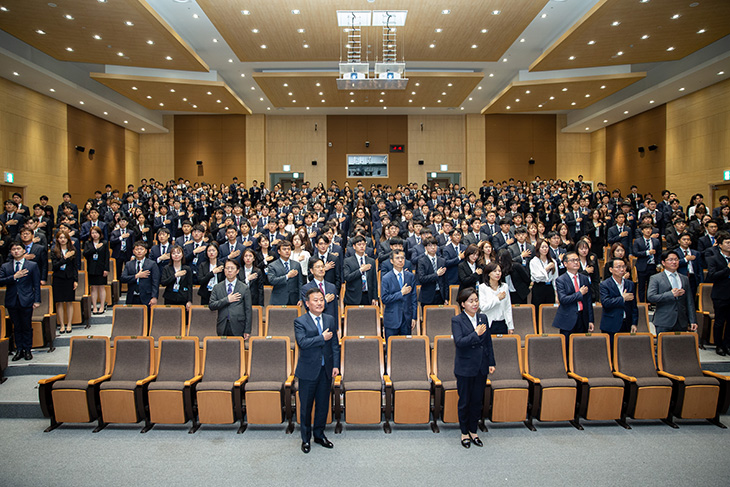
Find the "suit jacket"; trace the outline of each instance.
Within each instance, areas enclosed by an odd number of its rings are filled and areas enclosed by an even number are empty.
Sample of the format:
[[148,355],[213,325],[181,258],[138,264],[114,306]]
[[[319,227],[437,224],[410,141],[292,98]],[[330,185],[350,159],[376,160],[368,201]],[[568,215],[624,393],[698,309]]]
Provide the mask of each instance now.
[[615,243],[621,243],[625,248],[627,252],[630,252],[632,248],[631,245],[631,237],[632,231],[629,224],[625,224],[623,227],[624,232],[625,231],[629,233],[623,237],[620,236],[619,227],[616,225],[612,226],[608,229],[607,236],[607,241],[609,246]]
[[[690,255],[695,256],[695,260],[687,260],[683,250],[679,247],[674,250],[676,250],[680,257],[680,263],[678,269],[679,273],[689,277],[689,270],[691,266],[697,284],[704,282],[704,273],[702,269],[701,258],[700,254],[697,250],[689,249]],[[729,300],[730,296],[728,296]]]
[[139,293],[140,299],[142,303],[147,305],[152,298],[158,298],[160,279],[160,272],[158,266],[150,258],[145,258],[142,265],[142,270],[149,270],[150,274],[148,278],[139,279],[139,284],[135,278],[136,272],[137,259],[132,260],[125,263],[122,271],[121,282],[129,284],[127,293],[129,297],[136,292]]
[[632,254],[636,257],[635,265],[638,272],[646,272],[652,265],[655,266],[660,263],[661,255],[661,242],[655,238],[651,238],[651,248],[655,250],[655,254],[653,256],[654,264],[649,264],[648,262],[650,257],[648,253],[649,249],[643,236],[636,239],[633,244]]
[[730,302],[730,268],[728,268],[728,262],[722,254],[719,249],[715,247],[710,249],[708,260],[708,273],[707,275],[708,281],[713,283],[711,298],[719,304],[725,305]]
[[444,276],[448,285],[458,285],[458,267],[460,260],[459,253],[464,251],[466,248],[464,244],[458,244],[459,251],[457,252],[452,243],[450,242],[441,249],[441,255],[445,262],[446,272]]
[[[48,277],[48,253],[45,247],[39,244],[33,243],[29,251],[26,252],[26,256],[33,253],[34,257],[33,259],[24,258],[38,264],[40,275],[40,281],[47,281]],[[9,255],[6,262],[14,261],[13,257]]]
[[184,256],[185,260],[185,264],[189,265],[193,271],[194,280],[197,284],[197,271],[198,265],[202,262],[206,262],[208,261],[206,249],[208,244],[201,240],[199,247],[203,246],[204,250],[198,254],[194,254],[196,243],[192,240],[190,241],[194,243],[192,243],[183,246]]
[[211,294],[209,305],[209,309],[218,311],[217,324],[217,332],[219,336],[224,335],[227,321],[230,317],[230,325],[234,336],[242,336],[247,333],[251,334],[252,320],[251,296],[248,285],[237,279],[232,293],[241,293],[241,298],[238,302],[229,303],[228,298],[227,285],[228,281],[225,279],[215,285]]
[[[420,300],[421,303],[427,305],[434,303],[442,303],[448,298],[449,288],[444,275],[440,276],[434,271],[432,263],[427,254],[419,259],[417,266],[418,281],[421,285]],[[437,268],[445,267],[445,262],[443,258],[437,256]],[[437,290],[437,284],[439,289]]]
[[566,221],[571,239],[575,240],[583,235],[585,228],[586,219],[582,213],[580,214],[581,222],[577,222],[575,215],[572,209],[566,212]]
[[[325,294],[332,294],[336,297],[330,302],[325,304],[325,308],[323,314],[331,315],[335,322],[339,324],[339,316],[338,312],[339,304],[339,289],[337,288],[331,283],[325,280],[323,286],[324,286]],[[311,281],[304,285],[301,289],[300,298],[306,309],[309,310],[306,304],[306,295],[309,290],[318,288],[317,284],[313,278]]]
[[479,337],[468,316],[463,312],[452,318],[451,324],[453,337],[455,345],[455,354],[454,375],[465,377],[473,377],[479,374],[488,375],[489,366],[496,366],[488,324],[488,320],[485,314],[477,313],[477,324],[487,324],[487,331]]
[[298,301],[300,297],[300,291],[303,284],[303,276],[300,264],[292,259],[289,260],[289,264],[290,270],[298,270],[298,275],[291,279],[286,276],[287,272],[284,265],[280,259],[276,259],[267,266],[267,273],[269,282],[273,287],[270,299],[270,305],[295,305]]
[[[169,259],[158,261],[162,254],[161,244],[156,244],[151,247],[148,257],[156,263],[161,271],[170,264],[171,260]],[[165,253],[169,254],[172,243],[168,242]]]
[[402,275],[403,275],[404,285],[408,285],[412,287],[411,292],[405,295],[401,294],[401,289],[394,271],[390,271],[381,278],[382,284],[381,298],[384,305],[383,318],[383,323],[386,328],[395,329],[399,328],[403,324],[410,324],[412,320],[417,318],[417,293],[415,276],[411,273],[404,269]]
[[239,262],[245,249],[245,248],[238,240],[232,245],[227,241],[219,246],[220,252],[220,259],[224,261],[229,258],[227,257],[235,251],[240,251],[236,258]]
[[178,291],[174,290],[177,279],[175,276],[174,266],[170,265],[164,268],[160,273],[160,286],[166,287],[163,294],[165,304],[169,304],[184,305],[189,302],[192,302],[192,294],[193,289],[192,274],[191,270],[189,266],[183,265],[180,269],[186,271],[185,275],[180,277]]
[[[25,224],[26,217],[16,211],[11,217],[9,213],[5,212],[0,215],[0,219],[5,225],[11,239],[14,240],[16,239],[21,228],[23,228],[24,222]],[[16,221],[17,223],[9,225],[6,223],[9,221]]]
[[469,232],[463,236],[463,243],[467,246],[471,244],[478,245],[482,241],[488,239],[490,236],[480,231],[477,237],[473,232]]
[[688,278],[678,273],[681,283],[682,289],[685,289],[685,295],[675,298],[672,293],[672,286],[665,272],[660,272],[650,277],[647,293],[647,301],[656,305],[653,320],[654,325],[669,328],[673,327],[677,321],[680,310],[686,310],[687,316],[688,324],[697,323],[694,302]]
[[[342,276],[343,281],[345,285],[344,305],[360,305],[362,298],[362,276],[359,259],[356,255],[345,258]],[[377,276],[375,268],[375,261],[372,257],[365,256],[365,263],[372,266],[365,274],[367,282],[368,303],[378,298],[378,293]]]
[[[600,283],[600,299],[602,306],[602,314],[601,318],[600,329],[607,332],[615,333],[620,331],[625,319],[629,320],[632,325],[638,325],[638,310],[636,298],[630,301],[624,301],[622,294],[613,278],[610,277]],[[631,280],[623,279],[623,288],[624,292],[635,293],[635,285]]]
[[[493,235],[491,239],[495,253],[504,248],[506,249],[510,244],[507,243],[501,231],[499,231]],[[514,239],[514,236],[511,230],[508,234],[509,239]]]
[[[459,291],[469,287],[473,287],[476,289],[481,281],[483,274],[477,274],[476,272],[472,272],[471,268],[466,260],[462,260],[458,266],[458,277]],[[480,268],[480,264],[476,264],[475,270],[476,269]]]
[[86,268],[90,276],[94,275],[98,276],[103,274],[104,271],[110,271],[110,262],[109,247],[106,242],[102,242],[103,245],[97,249],[94,247],[93,242],[89,241],[84,243],[83,253],[88,265]]
[[[579,308],[578,303],[583,302],[583,313],[588,313],[588,323],[593,323],[594,319],[592,304],[592,299],[590,290],[584,295],[575,290],[574,283],[570,274],[566,273],[558,277],[555,282],[558,299],[560,304],[552,325],[553,327],[565,330],[571,330],[574,328],[578,318]],[[578,274],[579,287],[586,286],[590,287],[589,279],[586,275]]]
[[333,334],[330,340],[325,341],[310,314],[306,313],[294,320],[294,325],[296,341],[299,348],[299,356],[295,374],[296,378],[307,380],[314,380],[319,376],[323,357],[326,374],[331,377],[333,368],[339,368],[340,362],[340,349],[338,339],[338,329],[337,322],[329,315],[324,313],[321,315],[322,321],[322,331],[329,329]]
[[[213,282],[213,287],[218,283],[226,279],[223,271],[216,273],[211,272],[209,265],[210,265],[210,261],[207,261],[199,263],[197,272],[199,285],[198,293],[196,293],[202,297],[207,296],[209,300],[213,290],[208,290],[208,286],[212,279]],[[216,265],[223,265],[223,261],[218,261]]]
[[[711,237],[707,234],[700,237],[697,241],[697,249],[701,255],[702,261],[702,267],[708,270],[709,266],[707,259],[711,254],[711,250],[716,246],[713,245]],[[715,238],[715,242],[717,237],[712,237]]]
[[256,273],[257,275],[256,279],[246,282],[245,279],[245,269],[242,264],[238,278],[243,281],[249,286],[251,297],[251,304],[254,306],[264,306],[264,285],[266,285],[267,277],[265,273],[259,268],[253,265],[251,273]]
[[524,257],[524,264],[522,264],[522,259],[518,241],[507,247],[512,257],[514,263],[518,263],[522,265],[529,266],[530,261],[535,255],[535,250],[534,246],[526,242],[524,243],[525,250],[529,250],[531,252],[529,257]]
[[[333,284],[337,289],[339,294],[342,282],[342,262],[339,255],[335,256],[331,254],[333,253],[328,251],[325,263],[333,262],[335,267],[325,272],[324,280]],[[315,251],[310,261],[311,262],[316,257],[322,259],[322,257],[317,249]]]
[[28,274],[17,280],[14,278],[15,270],[15,261],[11,260],[3,264],[0,268],[0,286],[6,286],[4,304],[6,308],[14,307],[31,308],[33,304],[41,302],[40,281],[40,274],[39,267],[35,262],[25,259],[21,269],[28,269]]
[[[81,241],[89,240],[91,228],[94,226],[91,221],[86,221],[81,225],[79,237]],[[97,223],[102,232],[102,239],[107,241],[108,237],[108,229],[106,224],[103,220],[99,219]]]

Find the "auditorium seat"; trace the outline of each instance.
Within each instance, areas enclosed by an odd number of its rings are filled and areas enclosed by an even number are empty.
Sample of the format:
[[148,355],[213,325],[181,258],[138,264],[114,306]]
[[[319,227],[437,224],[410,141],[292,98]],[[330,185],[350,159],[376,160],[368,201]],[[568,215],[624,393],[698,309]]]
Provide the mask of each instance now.
[[535,313],[535,309],[534,305],[528,304],[512,304],[512,310],[514,330],[513,333],[521,338],[522,342],[528,334],[536,334],[537,330]]
[[[335,433],[340,433],[342,429],[342,406],[340,400],[344,396],[345,422],[349,424],[379,424],[382,420],[382,402],[384,367],[383,339],[378,336],[368,336],[364,337],[344,336],[342,340],[340,352],[341,357],[340,374],[334,381],[334,404],[336,424]],[[386,433],[390,428],[387,417],[384,427]]]
[[114,258],[110,258],[109,270],[105,287],[106,291],[106,305],[110,307],[118,302],[120,297],[120,284],[116,274],[116,261]]
[[204,341],[206,337],[217,337],[217,320],[218,312],[210,310],[207,306],[193,305],[188,311],[188,327],[186,335],[198,337],[199,343],[199,358],[201,363],[203,363],[203,353]]
[[703,283],[699,285],[698,295],[699,293],[699,311],[702,316],[702,319],[698,320],[698,326],[701,328],[697,331],[701,338],[700,344],[705,343],[714,344],[714,336],[713,329],[715,317],[714,304],[711,298],[712,287],[712,283]]
[[149,417],[141,433],[146,433],[156,424],[184,424],[194,419],[194,415],[192,398],[194,397],[196,384],[201,380],[199,361],[197,337],[163,336],[158,339],[159,348],[155,378],[148,386],[148,393]]
[[603,309],[601,304],[599,303],[593,303],[592,308],[593,308],[594,318],[593,322],[594,324],[596,333],[600,333],[600,326],[602,315],[602,313]]
[[263,304],[264,308],[268,307],[270,302],[270,298],[273,288],[274,287],[269,285],[265,285],[263,286],[264,290],[264,300]]
[[381,330],[380,311],[378,306],[374,305],[360,305],[356,306],[346,306],[345,310],[344,325],[341,336],[381,336]]
[[116,337],[126,336],[148,336],[147,332],[148,328],[147,323],[147,307],[143,305],[128,305],[115,305],[113,308],[111,338],[113,343]]
[[458,295],[459,285],[450,285],[449,288],[449,304],[454,306],[458,305],[457,299]]
[[539,328],[538,332],[542,334],[558,333],[558,329],[552,326],[553,321],[557,313],[558,305],[554,304],[541,304],[538,311],[539,313]]
[[526,355],[527,359],[523,376],[530,382],[530,405],[528,409],[528,419],[526,424],[530,430],[534,429],[533,419],[546,422],[568,421],[579,430],[583,429],[577,420],[576,397],[577,390],[575,381],[567,375],[565,337],[559,334],[552,335],[527,335],[526,340]]
[[430,377],[430,348],[428,338],[424,336],[391,336],[388,340],[386,394],[386,420],[390,420],[388,404],[392,404],[393,421],[398,424],[423,424],[431,422],[431,427],[433,432],[439,432],[434,415],[431,421],[431,401],[432,385]]
[[673,404],[669,414],[682,419],[705,419],[718,426],[725,428],[719,419],[720,415],[725,414],[730,403],[730,377],[701,369],[699,355],[697,334],[688,332],[668,332],[658,334],[658,355],[659,375],[669,378],[674,385]]
[[243,379],[244,411],[245,419],[241,430],[245,430],[248,424],[280,424],[285,418],[288,422],[287,432],[293,431],[291,408],[291,390],[293,383],[291,349],[290,341],[288,336],[250,337],[247,372]]
[[156,348],[158,345],[159,338],[163,336],[183,336],[185,333],[185,320],[184,316],[186,311],[185,306],[181,305],[154,305],[150,307],[151,309],[151,315],[149,331],[149,336],[154,337]]
[[48,353],[55,350],[53,343],[56,337],[56,327],[57,321],[55,312],[53,312],[53,298],[52,289],[50,285],[41,287],[41,305],[37,308],[33,308],[32,321],[32,348],[48,347]]
[[50,432],[65,422],[74,423],[87,423],[97,419],[99,415],[99,405],[98,401],[100,384],[110,378],[109,338],[104,336],[91,336],[87,337],[71,337],[70,342],[69,362],[67,372],[47,379],[39,380],[39,400],[44,416],[50,418],[50,425],[44,432]]
[[624,404],[623,419],[627,417],[634,419],[660,419],[671,426],[677,428],[668,418],[670,403],[672,395],[672,382],[667,378],[658,376],[656,367],[653,335],[649,333],[619,333],[614,336],[614,375],[622,379],[626,389]]
[[192,297],[192,304],[195,305],[201,305],[201,297],[198,293],[200,287],[199,285],[195,285],[193,286]]
[[456,383],[456,378],[454,374],[455,346],[453,338],[450,334],[448,335],[438,335],[433,338],[433,348],[432,373],[431,378],[434,385],[434,412],[435,420],[441,419],[444,423],[458,423],[458,395]]
[[[255,304],[252,308],[252,326],[250,336],[264,336],[264,328],[263,324],[264,312],[264,307]],[[248,342],[246,342],[246,348],[248,348]]]
[[98,426],[93,432],[97,432],[110,423],[134,424],[145,418],[147,414],[144,401],[149,382],[154,379],[154,371],[153,352],[154,342],[151,337],[141,336],[130,336],[114,338],[113,363],[110,380],[102,382],[99,393],[101,412]]
[[613,420],[626,429],[631,429],[622,418],[622,413],[624,393],[624,384],[622,380],[614,376],[611,364],[609,346],[609,337],[605,334],[581,334],[575,333],[570,335],[569,360],[569,376],[576,380],[578,385],[578,395],[579,415],[588,420],[595,420],[606,421]]
[[459,311],[457,305],[428,305],[423,307],[423,321],[422,334],[428,337],[431,348],[435,347],[434,342],[435,337],[440,335],[451,336],[452,334],[451,321],[454,316],[458,315]]
[[[72,325],[85,324],[85,328],[90,328],[89,318],[91,315],[91,300],[90,296],[87,276],[87,272],[83,270],[78,270],[78,283],[77,288],[75,291],[75,301],[73,301],[73,320]],[[86,261],[82,258],[82,262]]]
[[[637,303],[638,314],[637,333],[651,333],[649,326],[649,315],[648,304],[644,303]],[[595,321],[594,323],[600,326],[600,322]]]
[[293,350],[296,340],[294,329],[294,320],[301,315],[301,307],[295,306],[279,306],[271,305],[266,308],[266,323],[264,336],[276,336],[280,337],[284,336],[289,338],[290,351],[290,361],[293,361]]
[[196,387],[196,398],[198,421],[193,424],[190,433],[194,433],[201,424],[231,424],[238,420],[241,424],[237,433],[243,433],[242,385],[245,377],[244,342],[243,337],[234,336],[230,337],[220,337],[206,336],[204,340],[205,359],[203,363],[202,378]]
[[522,376],[523,372],[521,346],[521,339],[519,335],[513,334],[492,337],[492,344],[496,366],[494,373],[488,375],[484,404],[484,417],[489,419],[493,423],[526,421],[529,395],[529,384]]
[[0,303],[0,385],[8,379],[4,377],[4,372],[8,366],[8,359],[10,339],[6,336],[6,308]]

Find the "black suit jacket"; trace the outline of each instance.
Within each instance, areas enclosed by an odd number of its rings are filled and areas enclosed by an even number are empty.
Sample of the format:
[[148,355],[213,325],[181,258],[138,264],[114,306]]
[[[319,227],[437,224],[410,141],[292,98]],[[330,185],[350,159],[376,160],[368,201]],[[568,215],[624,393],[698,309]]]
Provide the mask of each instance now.
[[[346,286],[344,300],[344,305],[360,305],[362,297],[362,274],[360,270],[359,258],[355,255],[345,258],[343,270],[343,280]],[[378,298],[378,288],[375,267],[375,261],[372,257],[365,256],[365,263],[372,266],[366,273],[368,300],[369,303]]]
[[340,349],[337,337],[337,324],[331,316],[323,313],[321,316],[323,332],[328,329],[334,334],[330,340],[324,340],[309,312],[295,319],[294,324],[296,341],[299,348],[299,356],[295,376],[300,379],[309,380],[315,380],[319,375],[322,365],[322,360],[324,356],[324,365],[327,376],[331,377],[333,368],[339,368],[340,360]]
[[488,327],[488,320],[485,314],[477,313],[477,324],[487,324],[487,331],[479,337],[467,314],[463,312],[452,318],[451,326],[455,347],[455,354],[454,375],[465,377],[473,377],[479,374],[487,376],[490,366],[495,366],[495,360],[492,346],[492,342]]
[[719,304],[727,305],[730,301],[730,269],[728,266],[728,261],[722,254],[718,248],[710,248],[707,255],[708,273],[707,277],[709,282],[713,283],[711,298]]
[[40,274],[39,269],[34,261],[25,260],[21,268],[29,271],[27,275],[17,280],[14,279],[15,269],[15,260],[10,260],[0,266],[0,286],[6,286],[4,306],[9,307],[14,307],[31,308],[33,304],[41,302],[40,283]]

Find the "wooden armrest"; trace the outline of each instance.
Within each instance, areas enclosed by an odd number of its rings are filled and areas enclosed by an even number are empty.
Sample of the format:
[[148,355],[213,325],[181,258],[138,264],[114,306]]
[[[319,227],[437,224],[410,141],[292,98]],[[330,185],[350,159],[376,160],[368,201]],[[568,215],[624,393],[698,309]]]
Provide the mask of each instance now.
[[37,384],[42,385],[50,384],[56,381],[60,380],[65,379],[66,375],[67,374],[61,374],[50,378],[44,379],[39,380]]
[[386,387],[392,387],[392,382],[389,376],[387,375],[383,375],[383,379]]
[[442,383],[441,381],[436,375],[432,374],[431,373],[430,377],[436,387],[441,387]]
[[712,377],[717,379],[721,381],[726,381],[726,382],[730,381],[730,377],[706,370],[702,370],[703,374],[709,377]]
[[664,371],[658,371],[658,374],[665,377],[675,380],[680,381],[685,381],[685,378],[682,376],[674,375]]
[[158,375],[154,374],[142,379],[137,381],[136,384],[138,386],[142,386],[149,383],[157,378],[157,376]]
[[110,379],[111,378],[111,374],[107,374],[98,378],[89,380],[87,385],[95,385],[102,382]]
[[581,376],[573,372],[568,372],[568,376],[582,383],[586,383],[588,382],[588,378]]
[[236,381],[234,383],[234,387],[241,387],[248,377],[247,375],[244,375]]
[[535,377],[534,377],[528,373],[523,373],[522,375],[524,379],[525,379],[535,384],[539,384],[541,380]]
[[620,378],[625,380],[631,382],[635,383],[637,380],[635,377],[629,376],[620,372],[613,372],[613,375]]
[[184,385],[187,387],[191,386],[201,380],[203,376],[201,375],[197,375],[195,376],[189,380],[185,381]]
[[341,375],[337,375],[334,380],[334,386],[336,387],[340,387],[341,385],[342,376]]
[[294,375],[290,375],[285,382],[285,387],[292,387],[295,377]]

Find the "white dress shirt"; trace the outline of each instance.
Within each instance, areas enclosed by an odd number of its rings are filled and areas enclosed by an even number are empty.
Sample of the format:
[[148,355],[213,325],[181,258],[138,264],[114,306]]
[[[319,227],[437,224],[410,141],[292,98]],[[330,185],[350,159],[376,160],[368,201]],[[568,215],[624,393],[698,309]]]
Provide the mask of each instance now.
[[[492,289],[488,284],[483,283],[478,286],[479,304],[480,312],[487,315],[490,325],[494,321],[504,320],[509,330],[513,330],[514,328],[509,289],[506,283],[500,284],[497,290]],[[502,292],[505,292],[506,297],[500,301],[497,295]]]

